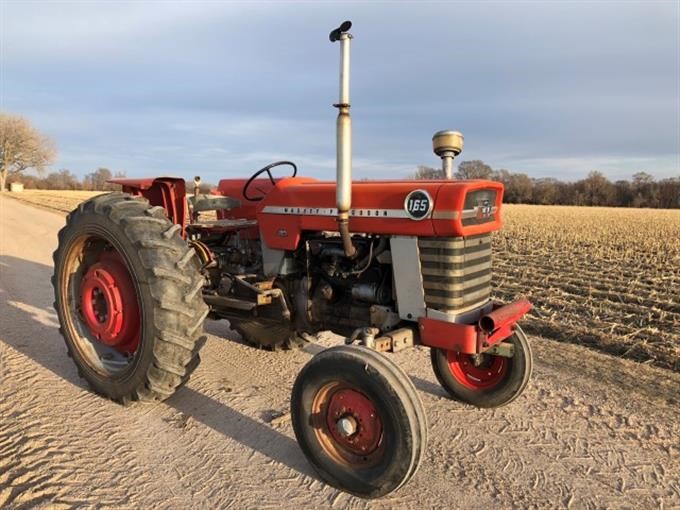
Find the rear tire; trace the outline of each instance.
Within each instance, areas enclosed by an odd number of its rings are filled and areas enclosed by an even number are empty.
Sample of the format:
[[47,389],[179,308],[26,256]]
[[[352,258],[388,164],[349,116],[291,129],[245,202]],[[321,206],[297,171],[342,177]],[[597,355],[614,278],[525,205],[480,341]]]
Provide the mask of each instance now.
[[519,326],[515,326],[515,331],[512,337],[504,341],[514,345],[514,354],[512,358],[503,358],[499,356],[483,355],[485,358],[479,367],[474,366],[472,356],[435,348],[431,348],[431,362],[435,375],[442,386],[452,398],[482,408],[494,408],[508,404],[516,399],[525,389],[531,376],[533,364],[532,354],[527,337]]
[[397,366],[376,352],[361,346],[338,346],[324,351],[313,357],[303,368],[296,379],[291,396],[291,418],[296,437],[303,452],[325,482],[334,487],[364,498],[377,498],[396,490],[408,481],[416,472],[423,456],[427,440],[427,427],[424,408],[409,377]]
[[[59,233],[59,245],[54,254],[55,272],[52,281],[55,292],[55,307],[69,354],[77,366],[79,375],[85,379],[94,391],[123,404],[138,400],[163,400],[173,394],[177,388],[186,382],[200,360],[198,351],[205,340],[202,326],[209,309],[202,300],[203,279],[194,252],[180,236],[181,228],[170,221],[161,207],[151,207],[146,200],[118,192],[98,196],[82,204],[68,216],[66,224]],[[108,286],[90,274],[100,268],[106,276],[107,266],[112,266],[113,282]],[[102,333],[99,326],[108,326],[117,315],[120,322]],[[94,288],[91,305],[88,304],[93,284],[105,289]],[[95,299],[104,294],[95,307]],[[127,292],[118,292],[127,285]]]

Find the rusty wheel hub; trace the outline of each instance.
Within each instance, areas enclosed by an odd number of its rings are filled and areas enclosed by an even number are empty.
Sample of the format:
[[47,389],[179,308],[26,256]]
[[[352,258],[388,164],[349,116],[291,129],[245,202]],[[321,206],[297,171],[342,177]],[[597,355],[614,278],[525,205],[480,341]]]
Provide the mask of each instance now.
[[328,431],[335,442],[341,447],[356,455],[367,456],[375,452],[378,448],[382,434],[382,424],[374,405],[368,398],[358,391],[347,388],[334,392],[328,403],[326,415],[326,423]]
[[483,390],[493,388],[503,381],[508,371],[508,359],[500,356],[483,355],[481,362],[477,363],[472,355],[463,354],[452,351],[447,352],[447,358],[451,374],[462,384],[466,387],[473,390]]
[[139,310],[134,285],[127,268],[118,254],[113,252],[104,252],[98,262],[89,267],[82,279],[80,286],[80,308],[83,321],[93,336],[100,342],[121,352],[133,352],[137,349],[139,342]]

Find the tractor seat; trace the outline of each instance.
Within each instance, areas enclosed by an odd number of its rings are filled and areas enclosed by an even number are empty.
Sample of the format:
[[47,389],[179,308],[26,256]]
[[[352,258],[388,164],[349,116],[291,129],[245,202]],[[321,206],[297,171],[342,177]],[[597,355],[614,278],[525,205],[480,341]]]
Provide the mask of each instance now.
[[194,213],[205,211],[228,210],[241,207],[241,202],[238,200],[227,196],[198,194],[197,196],[189,196],[188,200],[192,210]]

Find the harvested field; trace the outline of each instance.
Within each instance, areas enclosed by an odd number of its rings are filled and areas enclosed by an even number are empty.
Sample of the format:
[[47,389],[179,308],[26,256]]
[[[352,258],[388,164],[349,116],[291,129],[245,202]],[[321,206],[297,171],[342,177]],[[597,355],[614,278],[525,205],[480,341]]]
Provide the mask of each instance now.
[[[528,332],[565,342],[580,344],[612,354],[680,371],[680,229],[680,210],[660,210],[559,206],[506,205],[504,209],[504,229],[494,235],[494,281],[496,298],[508,301],[522,295],[531,299],[535,306],[523,323]],[[30,190],[8,195],[24,202],[66,213],[99,192]]]
[[495,293],[503,301],[524,294],[533,301],[535,308],[524,322],[526,331],[558,340],[585,345],[602,351],[680,371],[680,210],[666,210],[548,206],[506,205],[504,217],[505,228],[494,236]]
[[79,203],[102,193],[97,191],[74,191],[52,190],[27,190],[17,193],[7,193],[7,195],[22,202],[48,209],[60,212],[67,213],[76,208]]

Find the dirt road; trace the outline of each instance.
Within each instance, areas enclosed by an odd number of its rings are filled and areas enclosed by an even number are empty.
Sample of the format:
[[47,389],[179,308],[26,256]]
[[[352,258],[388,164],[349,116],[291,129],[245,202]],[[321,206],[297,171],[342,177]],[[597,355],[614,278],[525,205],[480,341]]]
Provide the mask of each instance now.
[[[90,393],[78,377],[58,332],[51,287],[52,253],[64,217],[0,196],[0,508],[93,506],[123,508],[447,508],[574,507],[680,508],[680,375],[593,352],[581,347],[532,338],[536,367],[529,389],[513,405],[495,411],[479,410],[446,399],[430,370],[428,352],[422,348],[395,355],[421,392],[428,414],[431,435],[425,460],[413,480],[394,495],[369,503],[333,489],[319,481],[296,445],[286,413],[290,388],[298,370],[321,345],[298,352],[277,354],[255,350],[240,343],[224,322],[208,322],[209,339],[202,353],[203,362],[189,384],[165,403],[124,408]],[[320,343],[328,346],[333,340],[326,336]]]

